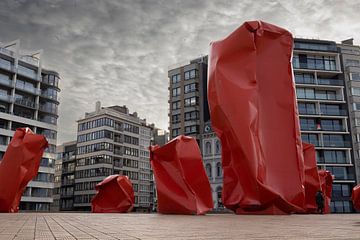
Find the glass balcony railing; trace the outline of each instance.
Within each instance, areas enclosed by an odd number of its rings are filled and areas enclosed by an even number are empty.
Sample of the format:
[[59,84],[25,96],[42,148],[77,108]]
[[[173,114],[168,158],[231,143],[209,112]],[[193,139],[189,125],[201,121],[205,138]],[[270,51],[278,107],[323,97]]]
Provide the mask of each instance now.
[[44,105],[40,105],[39,110],[50,113],[55,114],[57,115],[58,113],[58,109],[56,108],[51,107]]
[[332,141],[324,140],[323,142],[323,146],[326,147],[351,147],[351,142],[349,141]]
[[346,128],[343,126],[319,126],[305,125],[301,125],[301,130],[304,131],[324,131],[341,132],[346,132]]
[[307,96],[305,96],[298,94],[297,97],[299,99],[317,100],[332,101],[342,101],[344,100],[342,95],[324,95],[318,94]]
[[19,99],[15,99],[15,103],[19,105],[31,108],[36,108],[36,106],[35,102],[25,99],[23,99],[17,98]]
[[1,77],[0,78],[0,84],[5,85],[11,87],[13,86],[13,81],[9,79]]
[[40,90],[33,87],[26,86],[22,85],[24,84],[16,83],[16,88],[19,89],[23,90],[24,91],[38,95],[39,95],[40,91]]
[[12,96],[5,94],[0,94],[0,100],[2,100],[8,102],[12,102],[13,100]]
[[318,78],[317,81],[319,85],[328,85],[343,86],[344,84],[343,80],[337,79],[332,79]]

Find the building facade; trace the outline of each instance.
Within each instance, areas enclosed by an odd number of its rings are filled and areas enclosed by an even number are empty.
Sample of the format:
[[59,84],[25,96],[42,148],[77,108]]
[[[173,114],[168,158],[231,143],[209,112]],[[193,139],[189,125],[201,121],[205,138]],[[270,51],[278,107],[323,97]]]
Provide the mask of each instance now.
[[318,168],[329,170],[334,176],[333,190],[331,206],[332,212],[353,212],[352,205],[350,199],[351,191],[356,182],[355,177],[354,159],[352,149],[351,130],[349,124],[349,114],[348,107],[349,103],[347,97],[340,52],[335,42],[329,41],[301,39],[295,39],[293,55],[293,65],[301,129],[302,139],[314,145],[316,149]]
[[41,56],[43,51],[27,52],[20,50],[20,39],[13,42],[5,44],[0,44],[0,159],[1,159],[14,133],[17,128],[28,127],[34,132],[45,136],[49,142],[49,146],[46,150],[41,161],[38,175],[29,183],[21,199],[20,210],[50,211],[50,205],[53,201],[52,194],[53,189],[55,156],[57,135],[58,102],[58,93],[60,90],[58,86],[59,76],[58,72],[43,69]]
[[61,145],[57,146],[57,157],[55,167],[54,195],[54,210],[61,211],[70,211],[74,210],[74,200],[75,178],[76,155],[77,145],[77,141],[72,141],[70,142],[66,142]]
[[169,89],[170,93],[169,98],[169,102],[170,106],[169,111],[169,130],[171,139],[179,135],[187,135],[195,137],[200,145],[200,138],[204,127],[204,123],[209,120],[209,115],[207,99],[207,56],[192,60],[191,59],[190,63],[175,67],[168,72],[169,82]]
[[152,207],[152,201],[151,196],[153,192],[151,188],[151,175],[149,157],[149,148],[152,136],[152,127],[146,124],[146,120],[138,117],[136,112],[130,113],[126,106],[99,107],[101,103],[97,102],[95,111],[90,113],[86,113],[84,118],[78,121],[77,148],[75,175],[74,206],[74,210],[83,210],[87,211],[91,209],[91,199],[96,193],[95,188],[96,184],[100,182],[109,175],[116,174],[127,175],[132,182],[135,194],[135,210],[140,211],[150,211]]
[[[339,45],[332,41],[301,39],[294,39],[293,67],[302,137],[304,141],[314,144],[316,149],[318,168],[330,171],[334,176],[333,193],[331,205],[332,212],[354,212],[350,198],[352,189],[356,182],[356,175],[359,179],[360,165],[360,111],[360,51],[359,46],[354,46],[351,41],[345,41]],[[196,67],[191,64],[169,71],[170,111],[169,117],[170,121],[170,133],[172,137],[185,133],[182,126],[187,122],[185,112],[186,112],[185,101],[186,97],[182,95],[183,86],[187,84],[185,72]],[[212,186],[215,204],[217,207],[217,201],[222,180],[218,172],[220,157],[215,150],[222,147],[217,143],[218,139],[211,130],[208,134],[205,129],[211,129],[203,118],[199,118],[198,125],[204,127],[200,135],[200,139],[205,168]],[[200,100],[207,96],[204,91],[197,101],[206,105],[201,106],[204,112],[208,113],[207,100]],[[206,56],[202,60],[207,61]],[[202,82],[207,83],[203,78]]]
[[210,183],[214,205],[214,211],[223,211],[224,209],[221,198],[222,192],[223,175],[221,159],[221,142],[211,128],[211,123],[209,121],[205,123],[204,132],[201,137],[202,149],[202,153],[204,165]]

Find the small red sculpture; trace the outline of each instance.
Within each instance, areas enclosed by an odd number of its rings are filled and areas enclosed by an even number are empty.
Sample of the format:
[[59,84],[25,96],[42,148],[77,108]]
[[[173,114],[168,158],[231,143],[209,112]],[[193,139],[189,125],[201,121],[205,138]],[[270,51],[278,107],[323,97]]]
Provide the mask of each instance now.
[[324,213],[330,213],[331,211],[330,207],[332,191],[333,176],[332,175],[329,171],[325,170],[319,170],[319,175],[321,187],[321,189],[324,195]]
[[8,147],[0,164],[0,212],[18,212],[22,194],[29,182],[37,175],[41,159],[44,151],[48,147],[48,142],[44,136],[35,134],[28,128],[18,128],[16,131]]
[[237,213],[274,214],[280,214],[296,212],[303,212],[305,207],[305,192],[304,188],[305,176],[304,163],[295,91],[291,61],[292,57],[293,39],[291,33],[277,26],[260,21],[246,22],[224,39],[211,43],[211,48],[209,68],[208,97],[212,126],[222,144],[223,186],[222,199],[225,206]]
[[134,194],[133,187],[131,182],[127,176],[111,175],[106,178],[101,182],[96,185],[97,194],[94,197],[91,202],[92,206],[92,213],[122,213],[129,212],[133,209],[134,203]]
[[351,199],[352,197],[353,206],[355,209],[360,210],[360,184],[359,184],[353,188],[352,192],[352,196]]
[[203,164],[200,151],[197,143],[194,138],[183,136],[179,136],[162,147],[156,146],[150,147],[150,155],[151,165],[154,172],[158,201],[158,212],[169,214],[204,214],[213,208],[213,204],[210,185]]

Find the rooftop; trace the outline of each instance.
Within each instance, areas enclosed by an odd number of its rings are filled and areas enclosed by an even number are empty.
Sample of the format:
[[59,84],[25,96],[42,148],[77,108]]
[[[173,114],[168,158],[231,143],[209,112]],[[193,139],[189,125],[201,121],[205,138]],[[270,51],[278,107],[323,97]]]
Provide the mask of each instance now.
[[122,239],[126,240],[137,239],[248,239],[359,239],[360,219],[360,214],[301,215],[289,215],[275,216],[253,215],[211,214],[204,216],[171,215],[151,214],[139,214],[135,213],[125,214],[102,214],[80,213],[21,213],[17,214],[0,214],[0,239],[108,239]]

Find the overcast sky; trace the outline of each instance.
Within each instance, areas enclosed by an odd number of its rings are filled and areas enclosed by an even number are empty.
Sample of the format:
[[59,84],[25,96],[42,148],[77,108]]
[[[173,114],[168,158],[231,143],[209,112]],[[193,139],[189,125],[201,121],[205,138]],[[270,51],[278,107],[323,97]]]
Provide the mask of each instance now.
[[127,105],[131,112],[136,111],[150,123],[155,123],[158,127],[166,129],[168,124],[168,81],[167,74],[168,66],[189,60],[208,53],[210,42],[224,37],[247,20],[263,20],[286,28],[296,36],[340,41],[351,37],[355,38],[355,43],[360,44],[360,1],[320,1],[287,0],[283,1],[246,1],[236,0],[232,1],[188,0],[181,1],[163,0],[116,0],[112,1],[78,0],[57,1],[53,0],[44,1],[28,0],[0,0],[0,41],[5,42],[21,38],[22,48],[30,50],[44,49],[43,63],[46,68],[58,71],[61,76],[61,87],[58,127],[58,143],[76,139],[76,120],[82,117],[86,111],[93,111],[96,101],[102,101],[102,106],[119,105]]

